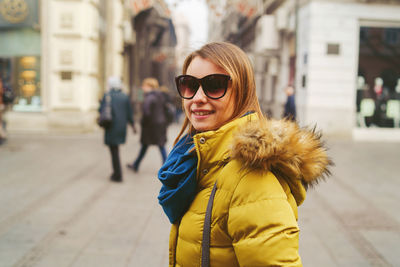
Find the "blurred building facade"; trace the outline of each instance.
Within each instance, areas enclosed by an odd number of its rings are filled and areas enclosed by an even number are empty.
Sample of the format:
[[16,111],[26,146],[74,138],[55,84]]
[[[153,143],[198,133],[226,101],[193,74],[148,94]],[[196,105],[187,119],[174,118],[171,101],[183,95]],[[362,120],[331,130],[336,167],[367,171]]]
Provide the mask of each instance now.
[[14,105],[7,115],[8,126],[9,130],[29,130],[46,131],[56,129],[64,131],[73,130],[91,130],[95,127],[95,119],[97,115],[98,101],[105,88],[105,77],[112,75],[122,76],[124,59],[123,50],[122,28],[123,18],[123,1],[89,0],[74,1],[60,0],[39,1],[31,0],[12,1],[2,0],[0,4],[1,16],[1,47],[0,51],[1,75],[6,78],[15,91],[17,96]]
[[188,19],[184,13],[177,11],[172,13],[173,24],[174,23],[177,40],[177,44],[175,49],[176,69],[176,73],[181,74],[184,61],[186,57],[192,50],[190,44],[191,31]]
[[[400,53],[400,2],[395,0],[259,0],[243,1],[239,0],[225,1],[207,0],[210,11],[210,40],[227,40],[240,46],[249,54],[254,63],[258,93],[263,111],[273,117],[280,117],[285,99],[284,88],[289,84],[293,84],[296,89],[296,100],[299,122],[303,125],[316,124],[326,132],[332,134],[360,136],[364,134],[363,123],[359,123],[359,112],[357,105],[357,93],[359,76],[364,76],[365,85],[374,88],[374,79],[378,76],[391,77],[383,79],[391,95],[392,100],[396,100],[396,82],[400,77],[400,65],[398,61]],[[366,47],[364,39],[378,28],[380,41],[378,45]],[[399,127],[392,118],[391,123],[384,125],[385,110],[382,119],[376,119],[369,127]],[[379,106],[375,103],[372,117],[378,116],[376,110],[386,106],[386,104]],[[379,96],[375,94],[371,98],[376,102]],[[366,118],[362,117],[364,123]]]
[[[106,89],[106,81],[108,76],[118,76],[122,78],[127,92],[132,95],[132,102],[140,102],[140,84],[143,77],[154,76],[163,84],[170,81],[175,72],[174,48],[176,41],[173,25],[164,1],[126,0],[111,1],[103,0],[51,0],[47,1],[33,0],[22,0],[16,1],[0,0],[0,72],[3,78],[17,92],[14,104],[7,113],[8,130],[58,131],[91,131],[98,128],[95,122],[100,98]],[[169,70],[173,68],[173,75]]]
[[154,77],[158,80],[160,85],[164,85],[172,91],[176,69],[175,48],[177,44],[177,39],[174,24],[172,20],[170,11],[164,0],[156,0],[152,1],[146,0],[138,0],[136,1],[131,1],[132,5],[132,13],[131,20],[135,37],[135,42],[130,48],[129,52],[132,60],[130,76],[131,77],[130,84],[131,95],[134,102],[136,111],[139,112],[140,110],[139,106],[143,99],[143,93],[140,87],[143,80],[148,77]]

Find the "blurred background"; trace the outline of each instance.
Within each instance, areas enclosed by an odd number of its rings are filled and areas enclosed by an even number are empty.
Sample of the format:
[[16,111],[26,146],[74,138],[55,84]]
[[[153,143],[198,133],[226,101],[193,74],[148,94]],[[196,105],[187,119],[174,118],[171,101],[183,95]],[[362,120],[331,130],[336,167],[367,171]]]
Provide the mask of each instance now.
[[209,41],[229,41],[243,48],[251,58],[254,65],[259,98],[264,112],[273,117],[281,117],[285,100],[284,88],[288,85],[293,85],[296,91],[297,116],[301,124],[317,123],[328,134],[351,136],[356,139],[371,138],[381,139],[399,137],[400,55],[400,2],[396,0],[327,0],[323,1],[299,0],[219,0],[139,0],[111,1],[101,0],[75,1],[1,0],[0,5],[0,71],[3,81],[15,91],[16,96],[6,116],[9,131],[19,130],[46,131],[58,130],[91,131],[96,129],[95,119],[99,100],[104,91],[106,77],[113,75],[121,76],[134,104],[143,101],[139,84],[144,77],[154,76],[174,93],[173,77],[180,73],[183,60],[187,53]]
[[[161,184],[156,178],[161,159],[155,146],[138,175],[124,169],[124,184],[110,184],[108,175],[111,171],[110,158],[102,140],[102,132],[96,122],[100,100],[106,90],[107,77],[120,76],[134,106],[136,122],[140,117],[140,106],[143,100],[142,79],[153,75],[175,95],[174,77],[181,73],[183,61],[188,53],[210,41],[228,41],[240,46],[249,56],[254,66],[258,95],[263,112],[270,117],[281,118],[286,100],[285,88],[293,86],[298,120],[300,126],[315,125],[322,131],[330,149],[328,153],[336,164],[331,178],[308,192],[307,201],[299,208],[300,252],[305,266],[400,266],[400,215],[398,211],[400,181],[398,171],[400,150],[400,0],[121,0],[0,0],[0,76],[4,90],[11,91],[13,96],[0,109],[7,140],[0,148],[0,266],[166,266],[168,261],[168,238],[170,225],[156,199]],[[120,149],[123,166],[138,154],[140,137],[129,132],[127,144]],[[168,151],[179,131],[180,125],[174,122],[168,129]]]

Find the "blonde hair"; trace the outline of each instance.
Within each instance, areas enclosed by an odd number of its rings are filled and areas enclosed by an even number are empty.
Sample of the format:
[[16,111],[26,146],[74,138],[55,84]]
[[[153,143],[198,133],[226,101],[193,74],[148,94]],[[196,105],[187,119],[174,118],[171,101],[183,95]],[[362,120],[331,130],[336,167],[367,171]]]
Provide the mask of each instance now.
[[159,90],[162,92],[169,93],[169,90],[167,86],[163,85],[161,86],[160,86]]
[[[226,42],[214,42],[205,45],[187,56],[184,62],[182,71],[185,75],[188,68],[194,58],[198,56],[209,61],[225,70],[230,76],[232,81],[231,90],[233,90],[233,95],[235,99],[234,104],[234,111],[231,118],[227,122],[231,121],[242,116],[247,112],[252,111],[258,113],[259,117],[263,118],[262,114],[256,93],[256,89],[253,68],[249,59],[245,52],[237,46]],[[188,128],[188,133],[195,134],[195,130],[186,115],[180,132],[175,140],[175,144],[183,134],[186,128]]]
[[142,85],[147,85],[153,89],[157,89],[159,88],[159,84],[157,79],[152,77],[148,77],[143,80]]

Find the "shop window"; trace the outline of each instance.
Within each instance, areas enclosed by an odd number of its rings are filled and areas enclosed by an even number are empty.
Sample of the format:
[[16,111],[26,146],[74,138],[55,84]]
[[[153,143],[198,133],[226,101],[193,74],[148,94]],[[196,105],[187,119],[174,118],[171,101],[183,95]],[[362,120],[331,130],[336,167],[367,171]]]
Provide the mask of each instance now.
[[400,52],[400,28],[368,27],[360,27],[360,38],[358,64],[358,72],[359,76],[357,80],[356,95],[356,125],[359,127],[382,127],[387,128],[400,127],[399,123],[400,117],[400,87],[398,87],[400,78],[400,68],[396,61]]
[[40,57],[32,56],[25,56],[23,57],[17,57],[13,58],[13,82],[12,84],[17,96],[13,106],[13,110],[18,111],[41,111],[40,79]]

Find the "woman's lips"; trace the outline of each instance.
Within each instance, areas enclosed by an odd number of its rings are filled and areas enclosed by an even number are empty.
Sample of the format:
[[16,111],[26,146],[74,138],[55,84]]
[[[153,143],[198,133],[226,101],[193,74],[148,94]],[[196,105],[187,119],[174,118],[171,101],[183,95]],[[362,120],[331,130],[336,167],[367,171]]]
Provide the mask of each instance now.
[[204,115],[208,115],[212,113],[212,111],[194,111],[192,112],[196,115],[200,115],[200,116]]
[[205,118],[214,113],[214,111],[206,110],[192,110],[192,114],[197,118]]

